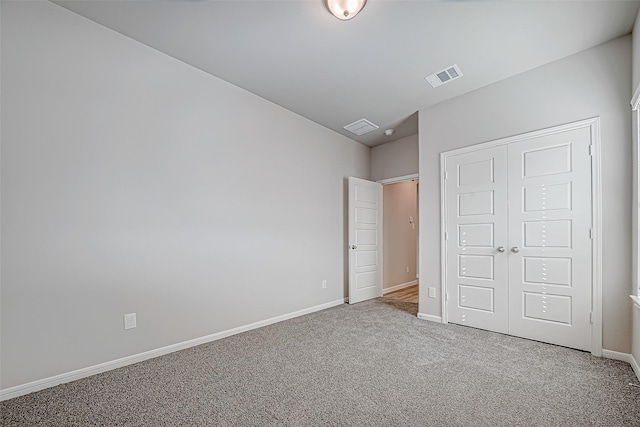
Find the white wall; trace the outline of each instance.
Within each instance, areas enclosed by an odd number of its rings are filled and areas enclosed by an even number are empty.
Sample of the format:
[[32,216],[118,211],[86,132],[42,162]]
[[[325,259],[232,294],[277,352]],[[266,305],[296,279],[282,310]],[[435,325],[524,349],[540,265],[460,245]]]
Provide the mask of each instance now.
[[[631,115],[629,105],[631,74],[631,37],[627,36],[502,81],[419,112],[420,190],[420,288],[420,312],[440,317],[440,179],[439,156],[441,152],[597,116],[601,116],[603,213],[603,344],[605,349],[628,353],[631,349],[631,307],[628,295],[631,278],[631,232]],[[428,286],[438,287],[438,297],[431,300],[423,290]]]
[[376,146],[371,149],[371,180],[375,181],[409,175],[418,174],[418,134],[414,134],[391,142]]
[[[2,2],[1,25],[2,94],[1,225],[2,229],[1,348],[1,385],[3,389],[344,298],[345,227],[344,182],[346,176],[369,177],[369,148],[333,132],[269,102],[116,33],[49,2]],[[123,313],[137,312],[138,328],[123,331]],[[328,280],[328,290],[321,289],[321,280]]]
[[[383,266],[383,288],[388,288],[416,281],[418,223],[418,212],[417,181],[406,181],[383,186],[383,239],[384,245]],[[413,226],[409,222],[413,218]]]

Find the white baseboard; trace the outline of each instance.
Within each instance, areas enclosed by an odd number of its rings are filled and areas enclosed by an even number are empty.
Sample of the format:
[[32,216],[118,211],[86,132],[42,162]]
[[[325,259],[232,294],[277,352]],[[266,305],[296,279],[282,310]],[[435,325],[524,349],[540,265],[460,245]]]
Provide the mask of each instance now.
[[383,289],[383,295],[392,292],[411,286],[418,284],[418,280],[413,280],[415,281],[412,281],[386,288]]
[[65,383],[150,359],[181,350],[210,342],[255,329],[290,319],[344,304],[344,299],[337,300],[257,322],[198,338],[148,351],[107,362],[20,385],[0,390],[0,401],[17,397]]
[[640,381],[640,366],[637,361],[632,354],[624,353],[603,349],[602,352],[602,357],[621,361],[626,362],[630,364],[639,381]]
[[636,359],[634,358],[633,354],[630,354],[630,362],[631,366],[635,373],[637,378],[638,378],[638,381],[640,381],[640,365]]
[[602,357],[610,359],[623,361],[629,363],[630,363],[631,354],[614,351],[603,349],[602,352]]
[[442,323],[442,319],[441,316],[438,316],[421,313],[418,313],[417,316],[420,319],[426,320],[439,323]]

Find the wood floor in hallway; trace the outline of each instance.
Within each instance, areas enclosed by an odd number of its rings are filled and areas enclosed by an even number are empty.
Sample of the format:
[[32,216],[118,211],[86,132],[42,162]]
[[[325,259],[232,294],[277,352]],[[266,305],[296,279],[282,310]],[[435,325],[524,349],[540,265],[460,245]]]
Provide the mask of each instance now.
[[394,299],[406,302],[415,303],[417,304],[419,302],[418,297],[419,295],[418,290],[419,288],[417,284],[405,288],[394,291],[384,295],[385,298]]

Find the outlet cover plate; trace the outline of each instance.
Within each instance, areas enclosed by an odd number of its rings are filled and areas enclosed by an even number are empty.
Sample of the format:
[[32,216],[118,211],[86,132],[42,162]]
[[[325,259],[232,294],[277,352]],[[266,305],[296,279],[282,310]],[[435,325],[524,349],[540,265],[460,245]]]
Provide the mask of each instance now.
[[136,313],[132,313],[128,314],[125,314],[124,317],[124,330],[136,328]]

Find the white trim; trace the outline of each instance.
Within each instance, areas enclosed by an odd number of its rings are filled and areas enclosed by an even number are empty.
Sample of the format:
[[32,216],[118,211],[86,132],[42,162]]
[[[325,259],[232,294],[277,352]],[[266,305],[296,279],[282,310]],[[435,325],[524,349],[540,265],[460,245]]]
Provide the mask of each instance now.
[[640,296],[630,295],[630,297],[633,301],[634,307],[639,310],[640,310]]
[[601,195],[602,193],[601,176],[601,158],[600,119],[598,117],[585,121],[590,124],[593,149],[591,160],[592,174],[592,228],[593,232],[592,247],[592,312],[591,353],[595,356],[601,356],[603,343],[602,332],[603,317],[602,310],[602,211]]
[[631,354],[614,351],[610,350],[602,349],[602,357],[608,359],[617,360],[625,362],[630,363]]
[[167,346],[107,362],[24,384],[0,390],[0,401],[7,400],[61,384],[87,377],[104,372],[150,359],[181,350],[210,342],[255,329],[336,306],[344,304],[345,299],[337,300],[260,321],[202,337]]
[[634,358],[633,354],[630,354],[629,357],[630,357],[630,361],[629,362],[639,381],[640,381],[640,365],[636,359]]
[[602,349],[602,357],[610,359],[622,361],[630,364],[635,374],[640,382],[640,366],[633,356],[633,354],[624,353],[610,350]]
[[[601,270],[602,260],[602,225],[600,147],[600,117],[594,117],[588,119],[495,140],[440,153],[441,215],[441,303],[442,323],[448,323],[448,318],[446,296],[447,270],[445,233],[447,229],[446,210],[446,161],[448,157],[527,140],[587,127],[591,129],[591,141],[594,148],[591,161],[592,175],[592,227],[594,231],[592,243],[592,305],[593,319],[591,339],[591,353],[595,356],[602,356],[602,274]],[[636,102],[640,105],[640,91]]]
[[632,107],[632,110],[635,111],[639,109],[640,105],[640,86],[639,84],[636,88],[631,101],[630,103]]
[[639,111],[635,107],[632,116],[632,205],[632,225],[631,229],[632,245],[631,255],[632,265],[632,281],[634,294],[640,295],[640,289],[639,282],[640,274],[639,270],[640,266],[639,259],[639,241],[638,234],[640,229],[639,224],[640,221],[638,205],[639,195],[639,187],[638,183],[640,162],[639,161],[639,137],[640,133],[638,127],[640,123]]
[[383,288],[383,295],[392,292],[405,288],[418,284],[418,280],[413,280],[415,281],[412,281],[397,285],[387,288]]
[[482,150],[492,147],[514,143],[546,136],[587,127],[593,127],[594,123],[599,123],[600,117],[594,117],[587,119],[578,121],[552,127],[503,138],[448,151],[441,153],[441,157],[446,154],[446,157],[456,155]]
[[384,179],[376,181],[376,182],[381,184],[384,185],[402,182],[412,180],[419,179],[419,174],[415,173],[417,174],[413,174],[396,177]]
[[441,319],[442,323],[448,323],[447,298],[447,251],[446,232],[447,228],[446,211],[446,181],[447,177],[446,164],[446,160],[448,156],[447,152],[443,152],[440,156],[441,187],[440,191],[441,217],[441,227],[440,240],[441,246],[440,250],[441,256]]
[[418,313],[417,316],[420,319],[440,323],[445,323],[441,320],[443,319],[439,316],[431,315],[422,313]]

